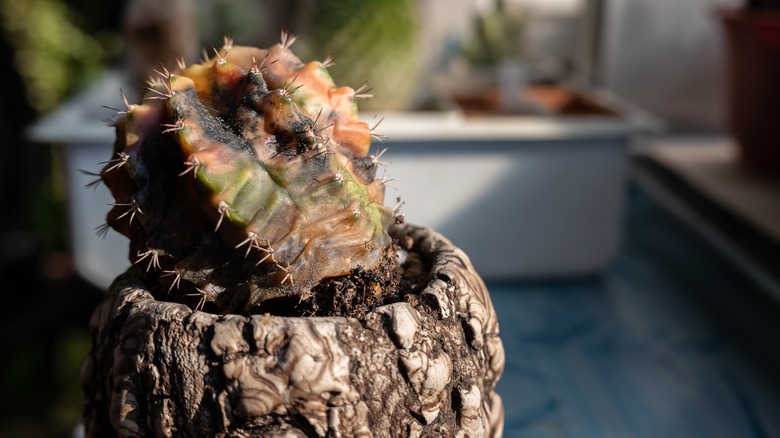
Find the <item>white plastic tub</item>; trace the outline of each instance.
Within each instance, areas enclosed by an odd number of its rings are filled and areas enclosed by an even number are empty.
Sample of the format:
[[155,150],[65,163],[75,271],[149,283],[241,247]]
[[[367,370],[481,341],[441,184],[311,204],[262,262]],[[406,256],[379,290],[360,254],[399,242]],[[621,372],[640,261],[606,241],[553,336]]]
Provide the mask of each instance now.
[[[404,203],[401,210],[408,222],[435,228],[465,251],[486,280],[587,274],[604,268],[620,245],[628,140],[639,131],[654,126],[655,121],[641,113],[619,107],[620,117],[586,117],[570,118],[513,116],[469,118],[457,111],[377,114],[384,119],[377,131],[389,137],[375,146],[388,149],[381,159],[387,163],[387,177],[394,179],[387,191],[386,203],[392,205],[398,195]],[[128,240],[111,230],[104,239],[95,234],[113,200],[103,185],[91,190],[84,186],[95,179],[79,170],[99,171],[99,162],[109,160],[115,132],[102,121],[113,113],[101,106],[122,106],[119,91],[123,84],[120,74],[109,72],[98,82],[31,127],[30,137],[37,142],[61,144],[65,159],[65,173],[70,194],[68,209],[73,253],[78,273],[99,287],[105,287],[128,266]],[[373,123],[373,114],[365,120]]]
[[389,137],[384,143],[388,177],[394,180],[387,193],[387,203],[399,195],[404,203],[402,210],[409,222],[434,227],[467,253],[485,279],[509,279],[581,275],[598,272],[606,266],[618,249],[621,238],[624,194],[627,172],[627,144],[640,126],[640,120],[605,118],[566,120],[547,117],[487,117],[470,119],[458,114],[388,114],[377,130]]

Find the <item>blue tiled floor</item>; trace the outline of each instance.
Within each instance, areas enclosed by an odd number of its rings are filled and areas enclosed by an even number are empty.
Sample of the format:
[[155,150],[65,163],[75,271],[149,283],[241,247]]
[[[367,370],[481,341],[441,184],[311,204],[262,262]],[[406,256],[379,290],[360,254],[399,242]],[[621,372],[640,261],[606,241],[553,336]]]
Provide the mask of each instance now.
[[604,273],[591,278],[514,283],[487,283],[501,323],[501,335],[507,354],[506,368],[497,388],[504,401],[506,412],[505,437],[769,437],[780,435],[780,308],[687,227],[675,219],[637,187],[630,188],[622,251]]

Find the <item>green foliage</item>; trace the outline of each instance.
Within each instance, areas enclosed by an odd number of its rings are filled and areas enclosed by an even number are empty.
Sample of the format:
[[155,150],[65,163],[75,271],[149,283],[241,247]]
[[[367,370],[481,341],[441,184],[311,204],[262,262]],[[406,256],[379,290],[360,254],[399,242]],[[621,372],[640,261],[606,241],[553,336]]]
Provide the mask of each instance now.
[[14,64],[24,79],[28,94],[28,100],[37,111],[44,112],[51,109],[70,93],[84,85],[105,67],[106,62],[114,57],[119,51],[120,44],[117,34],[108,31],[91,34],[83,30],[79,25],[78,15],[71,10],[64,2],[57,0],[0,0],[0,21],[3,31],[16,50]]
[[746,5],[747,9],[764,10],[780,10],[780,0],[747,0]]
[[512,58],[518,59],[524,56],[521,36],[524,25],[524,17],[516,12],[511,12],[507,10],[502,0],[496,0],[495,8],[475,16],[474,21],[473,36],[464,44],[463,53],[466,59],[473,65],[482,66],[495,65],[504,60]]

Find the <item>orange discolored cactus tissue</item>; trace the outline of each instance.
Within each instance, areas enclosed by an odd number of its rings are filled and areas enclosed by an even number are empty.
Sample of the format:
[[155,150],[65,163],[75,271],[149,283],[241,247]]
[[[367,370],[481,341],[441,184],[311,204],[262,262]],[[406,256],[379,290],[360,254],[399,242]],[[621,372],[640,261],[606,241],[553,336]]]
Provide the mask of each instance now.
[[294,38],[283,35],[282,42],[268,49],[232,45],[231,39],[208,60],[173,71],[164,69],[151,79],[143,104],[127,104],[116,124],[117,135],[113,156],[99,173],[116,201],[107,216],[107,226],[130,238],[130,259],[164,290],[184,300],[219,313],[256,310],[266,301],[281,298],[306,298],[322,280],[347,275],[355,269],[372,269],[388,256],[392,240],[387,231],[394,217],[394,210],[384,205],[385,180],[377,177],[378,157],[370,154],[373,134],[370,126],[358,118],[356,101],[362,90],[336,86],[328,73],[328,62],[303,62],[289,50]]

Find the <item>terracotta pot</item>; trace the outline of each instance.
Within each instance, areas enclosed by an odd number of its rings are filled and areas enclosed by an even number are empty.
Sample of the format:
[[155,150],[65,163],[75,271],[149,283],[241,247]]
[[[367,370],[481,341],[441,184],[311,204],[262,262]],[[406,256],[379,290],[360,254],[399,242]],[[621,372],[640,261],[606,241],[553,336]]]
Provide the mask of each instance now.
[[780,172],[780,87],[780,13],[737,10],[722,10],[720,16],[725,33],[728,83],[727,121],[731,132],[739,148],[744,162],[753,169],[766,172]]
[[[503,409],[499,395],[493,390],[504,368],[504,354],[495,313],[485,285],[464,253],[434,230],[407,225],[391,231],[417,262],[415,270],[426,287],[406,300],[376,308],[362,318],[217,315],[189,309],[186,305],[156,301],[140,279],[130,271],[118,277],[92,318],[93,349],[84,364],[82,373],[86,435],[92,437],[129,436],[342,436],[501,436],[503,424]],[[412,264],[406,263],[408,276]]]

